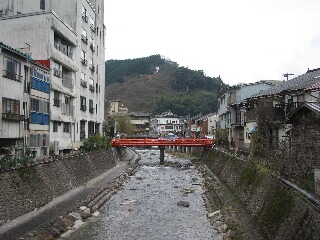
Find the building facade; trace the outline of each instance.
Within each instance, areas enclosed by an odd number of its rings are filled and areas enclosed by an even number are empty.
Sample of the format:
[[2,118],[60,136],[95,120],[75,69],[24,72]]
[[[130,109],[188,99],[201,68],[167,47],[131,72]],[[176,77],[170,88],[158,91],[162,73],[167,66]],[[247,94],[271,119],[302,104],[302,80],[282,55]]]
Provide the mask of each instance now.
[[31,55],[33,59],[38,60],[50,68],[50,84],[51,88],[50,101],[50,147],[55,154],[67,153],[82,146],[82,141],[96,133],[102,133],[102,125],[104,118],[104,87],[105,75],[104,71],[105,59],[105,29],[103,19],[103,8],[104,4],[103,0],[91,1],[84,0],[78,1],[74,0],[66,1],[61,0],[51,1],[37,1],[27,0],[22,3],[17,0],[13,0],[11,4],[0,2],[1,13],[0,25],[2,40],[9,43],[14,47]]
[[5,44],[0,43],[0,58],[1,80],[0,97],[1,105],[0,132],[0,155],[8,155],[17,158],[21,158],[27,151],[35,157],[49,155],[49,141],[50,137],[49,126],[49,107],[50,91],[49,76],[50,70],[45,66],[33,60],[30,56],[19,51]]

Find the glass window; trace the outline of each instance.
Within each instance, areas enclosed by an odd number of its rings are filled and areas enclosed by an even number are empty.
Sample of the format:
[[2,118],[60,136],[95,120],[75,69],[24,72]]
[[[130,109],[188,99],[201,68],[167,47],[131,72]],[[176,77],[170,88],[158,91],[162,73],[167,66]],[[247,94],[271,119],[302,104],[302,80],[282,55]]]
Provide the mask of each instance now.
[[57,121],[53,121],[53,132],[58,132],[58,122]]
[[21,69],[21,63],[6,57],[4,57],[4,67],[5,77],[10,79],[20,81]]
[[40,8],[41,10],[45,10],[45,0],[40,0]]

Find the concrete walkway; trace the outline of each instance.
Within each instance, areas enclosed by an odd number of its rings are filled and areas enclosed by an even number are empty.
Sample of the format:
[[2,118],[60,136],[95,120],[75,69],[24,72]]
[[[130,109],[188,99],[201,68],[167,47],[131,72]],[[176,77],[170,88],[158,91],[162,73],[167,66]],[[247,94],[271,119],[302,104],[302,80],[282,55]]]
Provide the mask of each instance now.
[[29,213],[21,216],[4,224],[0,228],[0,239],[4,239],[8,240],[13,239],[17,239],[22,236],[43,224],[51,221],[57,217],[65,214],[76,207],[82,205],[87,196],[94,193],[97,189],[111,182],[124,171],[130,166],[129,161],[137,161],[137,155],[132,150],[128,149],[127,152],[122,161],[118,162],[116,166],[97,177],[87,182],[86,184],[76,188],[68,192],[63,195],[53,199],[53,200],[44,206]]

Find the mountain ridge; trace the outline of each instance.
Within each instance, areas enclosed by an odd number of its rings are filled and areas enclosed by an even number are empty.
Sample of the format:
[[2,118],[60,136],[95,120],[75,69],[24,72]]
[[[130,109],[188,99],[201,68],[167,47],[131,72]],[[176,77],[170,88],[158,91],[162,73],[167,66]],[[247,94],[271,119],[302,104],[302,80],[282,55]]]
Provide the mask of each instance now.
[[106,87],[105,92],[106,100],[111,100],[118,99],[131,111],[145,111],[153,114],[157,114],[169,110],[179,115],[195,115],[201,113],[205,114],[217,110],[217,96],[219,91],[227,86],[220,78],[213,78],[205,76],[204,72],[200,70],[191,70],[185,67],[181,67],[176,63],[163,58],[159,55],[153,55],[148,57],[142,58],[122,60],[110,60],[106,61]]

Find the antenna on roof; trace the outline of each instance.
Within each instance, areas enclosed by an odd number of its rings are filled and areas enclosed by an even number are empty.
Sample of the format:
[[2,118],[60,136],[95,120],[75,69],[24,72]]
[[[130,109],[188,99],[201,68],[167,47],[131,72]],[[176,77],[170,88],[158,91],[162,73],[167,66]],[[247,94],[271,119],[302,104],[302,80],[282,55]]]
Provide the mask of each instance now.
[[292,73],[288,74],[290,73],[286,73],[282,75],[287,78],[287,82],[288,80],[288,79],[290,75],[295,75]]

